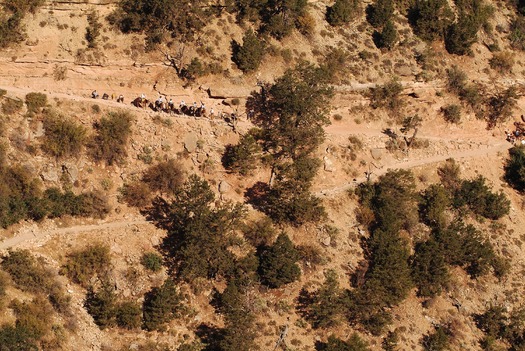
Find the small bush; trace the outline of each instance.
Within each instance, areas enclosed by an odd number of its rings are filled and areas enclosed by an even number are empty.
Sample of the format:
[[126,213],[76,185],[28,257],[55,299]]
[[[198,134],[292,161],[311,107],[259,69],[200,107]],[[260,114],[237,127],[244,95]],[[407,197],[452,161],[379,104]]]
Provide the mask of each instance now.
[[96,48],[98,45],[98,38],[100,35],[100,29],[101,25],[99,21],[98,15],[95,11],[91,11],[87,16],[88,26],[86,29],[85,39],[87,40],[88,44],[88,48]]
[[164,161],[148,168],[141,179],[154,191],[158,191],[163,194],[168,194],[173,195],[175,191],[183,182],[183,176],[182,165],[171,158],[170,160]]
[[374,41],[377,47],[380,48],[389,50],[393,49],[398,39],[398,36],[396,28],[393,22],[389,20],[384,26],[381,32],[374,32]]
[[393,16],[394,8],[394,4],[392,0],[376,0],[374,4],[369,5],[366,10],[367,14],[367,20],[372,26],[376,28],[380,28],[384,26],[388,21],[392,20]]
[[412,9],[411,8],[409,18],[415,34],[425,41],[432,41],[440,39],[444,36],[446,30],[452,22],[454,15],[449,6],[446,0],[426,0],[424,1],[417,1]]
[[0,98],[6,95],[7,94],[7,90],[3,89],[0,89]]
[[509,39],[512,47],[519,50],[525,50],[525,16],[517,16],[515,20],[511,24],[510,29],[511,31],[509,35]]
[[79,157],[86,138],[86,132],[85,128],[78,124],[54,113],[48,112],[44,118],[44,127],[45,133],[42,145],[42,149],[47,153],[57,158],[75,156]]
[[161,270],[162,269],[163,259],[160,255],[154,252],[150,252],[148,253],[144,253],[141,259],[141,262],[144,267],[149,270],[153,272],[157,272]]
[[2,257],[1,267],[8,273],[9,273],[16,287],[24,291],[27,291],[33,293],[46,293],[50,287],[52,282],[52,276],[51,272],[44,268],[41,262],[37,261],[28,250],[19,250],[15,251],[9,251],[8,255]]
[[9,98],[5,98],[2,104],[2,111],[4,114],[11,115],[18,112],[22,109],[23,105],[24,104],[22,100]]
[[466,204],[473,212],[486,218],[496,220],[509,213],[510,207],[510,202],[507,198],[504,193],[492,193],[487,185],[485,184],[486,180],[484,177],[480,176],[472,180],[464,180],[462,183],[458,193],[456,193],[454,200],[454,206],[459,207]]
[[33,92],[26,95],[25,100],[29,114],[33,114],[40,113],[43,107],[45,107],[47,103],[47,95],[42,93],[39,93]]
[[151,204],[152,196],[152,191],[150,187],[145,183],[136,181],[125,185],[120,189],[122,195],[121,199],[125,202],[130,206],[139,208],[143,208]]
[[459,105],[455,104],[448,104],[450,105],[442,106],[441,110],[444,116],[445,121],[449,123],[459,124],[461,120],[461,108]]
[[514,65],[514,55],[509,52],[500,52],[498,53],[494,53],[492,58],[489,61],[490,67],[498,72],[502,74],[511,73]]
[[370,88],[369,94],[370,102],[371,107],[375,109],[378,108],[386,108],[391,110],[395,110],[399,109],[402,105],[402,101],[400,100],[399,95],[403,90],[403,86],[398,82],[393,80],[381,86],[378,86],[374,88]]
[[429,333],[423,337],[422,344],[425,351],[442,351],[447,350],[451,340],[451,332],[447,327],[443,326],[438,326],[433,333]]
[[110,265],[110,254],[109,247],[99,244],[93,244],[80,251],[76,251],[68,255],[67,263],[62,266],[61,272],[66,275],[74,282],[86,287],[91,279],[96,275],[100,276],[108,270]]
[[96,133],[90,145],[92,157],[97,161],[103,161],[110,165],[122,162],[127,155],[127,146],[129,138],[131,134],[131,128],[132,116],[126,112],[110,112],[107,117],[102,117],[100,121],[95,123],[94,127],[96,131]]

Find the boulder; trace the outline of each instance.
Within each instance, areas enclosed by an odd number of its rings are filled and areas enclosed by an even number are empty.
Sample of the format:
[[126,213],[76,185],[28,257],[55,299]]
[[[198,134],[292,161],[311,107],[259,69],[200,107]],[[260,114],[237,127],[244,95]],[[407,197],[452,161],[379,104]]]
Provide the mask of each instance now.
[[48,165],[40,174],[41,179],[45,182],[58,182],[60,177],[59,174],[58,170],[54,167],[50,165]]
[[231,185],[227,182],[225,180],[221,180],[218,187],[219,193],[223,194],[227,192],[231,189]]
[[327,157],[326,156],[323,158],[324,162],[324,170],[328,172],[334,172],[335,170],[335,168],[332,161]]
[[184,139],[184,146],[187,151],[191,153],[195,151],[197,149],[197,145],[198,137],[195,133],[190,133],[186,135]]
[[62,165],[62,171],[67,173],[68,174],[70,179],[73,183],[77,181],[79,172],[78,167],[74,164],[70,162],[67,162]]
[[413,75],[413,71],[411,67],[408,65],[400,65],[402,66],[395,67],[395,73],[401,76],[411,76]]
[[375,148],[373,149],[371,149],[371,156],[376,160],[380,160],[382,156],[383,153],[381,149]]

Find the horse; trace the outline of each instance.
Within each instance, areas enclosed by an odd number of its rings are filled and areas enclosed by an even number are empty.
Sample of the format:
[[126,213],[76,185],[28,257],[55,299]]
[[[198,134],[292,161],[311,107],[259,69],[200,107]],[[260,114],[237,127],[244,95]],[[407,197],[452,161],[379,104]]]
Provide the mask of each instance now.
[[203,107],[198,107],[194,112],[194,116],[199,117],[206,117],[206,109]]
[[103,100],[108,100],[109,99],[109,95],[106,93],[104,93],[102,97]]
[[148,100],[144,98],[138,97],[130,103],[136,107],[145,109],[149,104],[149,100]]
[[124,99],[123,95],[120,95],[117,99],[116,101],[119,103],[124,103]]

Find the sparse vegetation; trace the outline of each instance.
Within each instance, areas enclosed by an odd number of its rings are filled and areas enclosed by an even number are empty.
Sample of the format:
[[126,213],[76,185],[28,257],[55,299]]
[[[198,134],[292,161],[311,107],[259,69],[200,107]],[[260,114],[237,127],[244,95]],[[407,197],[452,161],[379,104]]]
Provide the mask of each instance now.
[[109,247],[99,244],[93,244],[81,250],[72,252],[68,256],[67,262],[62,267],[61,272],[66,275],[75,283],[87,287],[93,277],[97,276],[100,278],[105,274],[110,267],[110,258]]
[[455,104],[451,104],[449,105],[443,106],[441,110],[444,116],[445,121],[449,123],[459,124],[461,120],[461,108],[459,105]]
[[397,110],[402,106],[402,102],[399,96],[403,89],[402,85],[398,81],[393,80],[388,82],[381,86],[378,86],[374,88],[370,88],[368,96],[370,99],[370,104],[372,108],[386,108],[393,111]]
[[153,272],[157,272],[161,270],[162,268],[163,261],[162,256],[154,252],[150,252],[148,253],[144,253],[141,259],[141,262],[144,267],[149,270]]
[[30,93],[25,96],[25,102],[27,107],[28,113],[29,115],[40,113],[47,103],[47,95],[46,95],[42,93],[38,93],[34,92],[35,93]]
[[94,126],[96,133],[90,145],[91,153],[92,157],[97,161],[103,161],[110,165],[122,162],[127,155],[127,145],[131,132],[131,128],[132,116],[126,112],[110,112],[106,117],[102,117],[100,121],[95,123]]
[[44,125],[45,133],[41,148],[47,153],[58,158],[75,156],[79,157],[83,146],[86,140],[86,130],[80,125],[52,111],[47,111],[44,117]]

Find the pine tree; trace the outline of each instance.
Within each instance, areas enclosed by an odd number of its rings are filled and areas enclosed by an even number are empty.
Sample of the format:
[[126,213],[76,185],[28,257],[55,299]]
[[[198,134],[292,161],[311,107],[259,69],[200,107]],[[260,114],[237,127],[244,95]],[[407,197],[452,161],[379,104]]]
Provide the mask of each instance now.
[[235,42],[233,44],[233,54],[232,59],[243,72],[248,72],[256,70],[259,66],[264,56],[265,52],[265,47],[264,42],[260,40],[252,29],[248,29],[244,34],[243,39],[243,44],[241,45]]
[[351,21],[356,14],[358,9],[359,3],[355,0],[336,0],[333,6],[329,7],[326,14],[326,19],[330,25],[334,26],[338,26],[343,25]]
[[299,259],[299,255],[297,250],[287,235],[282,232],[277,238],[274,244],[262,252],[260,259],[260,265],[259,269],[261,280],[264,284],[272,288],[277,288],[296,280],[301,276],[301,271],[299,267],[296,263]]
[[378,36],[377,45],[380,48],[384,48],[390,50],[394,47],[398,39],[398,36],[396,28],[394,24],[391,20],[388,20],[384,26],[381,32]]
[[144,328],[149,331],[156,330],[161,330],[167,322],[169,322],[180,314],[182,306],[182,297],[172,279],[168,279],[159,287],[155,287],[146,294],[143,305],[143,310]]

